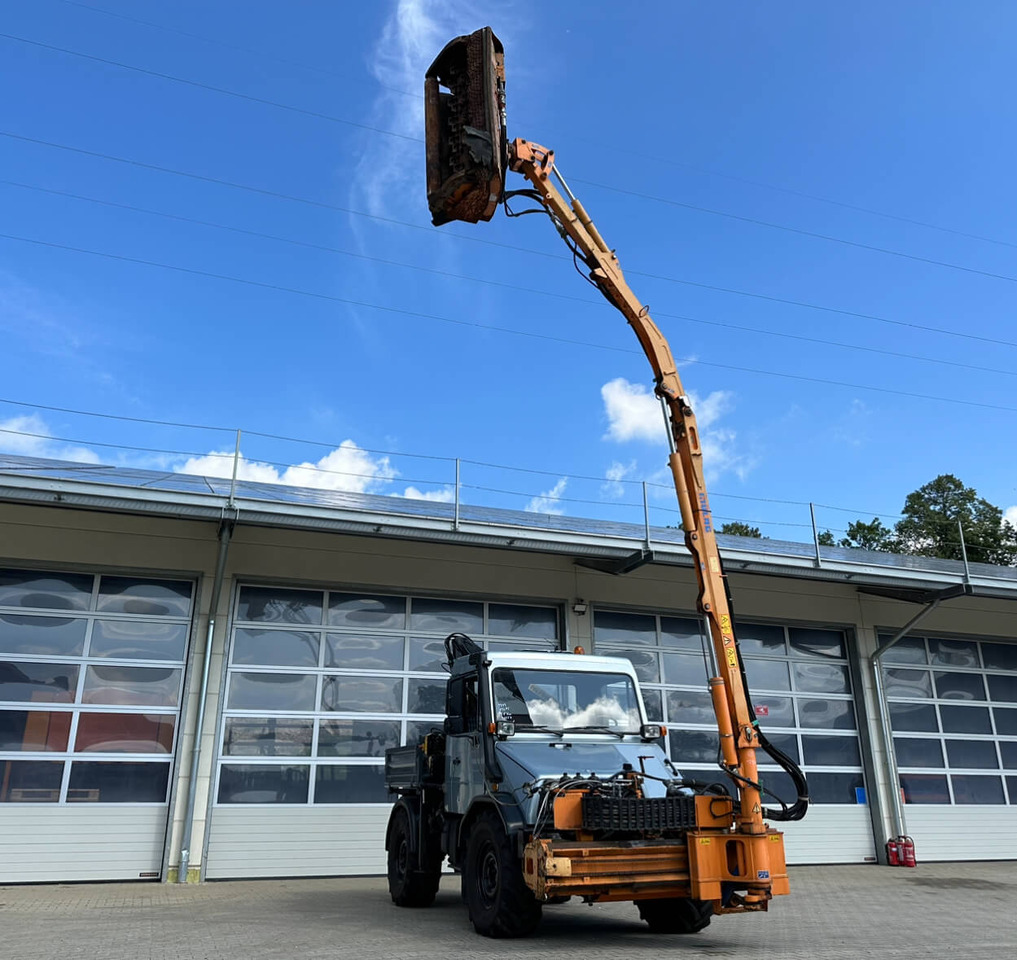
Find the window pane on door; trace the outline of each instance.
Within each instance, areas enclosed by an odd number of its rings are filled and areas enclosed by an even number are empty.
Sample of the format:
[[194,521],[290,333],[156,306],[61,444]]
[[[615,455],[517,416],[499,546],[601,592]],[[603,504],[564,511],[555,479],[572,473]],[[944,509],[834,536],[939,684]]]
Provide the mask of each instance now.
[[557,611],[552,608],[490,603],[488,613],[488,634],[498,636],[507,636],[537,639],[555,639],[557,635]]
[[316,677],[310,674],[266,673],[232,673],[227,704],[230,709],[269,711],[309,711],[314,709],[315,699]]
[[166,799],[170,763],[125,763],[98,761],[72,761],[67,796],[67,802],[136,803],[164,803]]
[[309,782],[309,767],[305,765],[294,765],[242,764],[226,763],[221,766],[218,796],[218,802],[225,804],[303,804],[307,802]]
[[955,804],[1002,804],[1006,802],[1004,797],[1002,781],[1000,777],[955,774],[951,776]]
[[95,620],[88,650],[91,657],[183,661],[187,638],[187,625],[182,623],[132,620]]
[[992,734],[988,708],[979,707],[956,706],[943,704],[939,707],[944,732],[954,733]]
[[839,631],[812,629],[790,628],[788,632],[792,654],[811,658],[846,659],[843,633]]
[[698,621],[690,619],[670,617],[661,617],[661,642],[663,646],[692,651],[701,651],[703,646],[702,629],[701,625]]
[[361,670],[403,670],[405,640],[400,636],[361,636],[353,634],[328,634],[325,666]]
[[0,606],[64,610],[87,610],[90,602],[93,585],[93,575],[52,573],[39,571],[0,570]]
[[165,581],[108,576],[101,576],[100,581],[99,595],[96,609],[102,612],[135,614],[147,617],[188,617],[190,610],[191,584],[183,581]]
[[323,764],[317,767],[314,803],[391,803],[384,780],[384,767],[380,766]]
[[235,718],[227,718],[223,741],[223,754],[233,756],[309,756],[311,752],[313,721],[287,718]]
[[471,635],[483,633],[483,603],[424,598],[412,598],[411,604],[410,629],[418,631],[448,634],[452,632],[463,632]]
[[918,670],[895,668],[888,668],[884,673],[886,693],[887,697],[895,697],[916,699],[921,698],[931,698],[933,694],[931,673],[927,670]]
[[231,663],[248,665],[314,667],[318,665],[319,655],[319,637],[311,632],[270,629],[236,628],[234,636]]
[[911,804],[951,804],[947,776],[924,774],[901,774],[899,778],[901,787],[904,793],[905,802]]
[[67,746],[73,712],[22,711],[18,710],[1,710],[0,715],[0,751],[25,751],[40,752],[49,751],[64,752]]
[[[395,713],[402,712],[402,690],[403,680],[389,677],[337,676],[325,676],[323,680],[321,709],[326,711],[344,712]],[[439,712],[444,712],[444,701],[442,701],[442,708]]]
[[937,697],[944,699],[975,701],[981,701],[986,699],[984,682],[981,674],[969,673],[952,673],[936,671],[934,675]]
[[385,749],[400,745],[400,726],[399,721],[334,719],[320,721],[318,748],[318,756],[351,757],[384,757]]
[[172,752],[176,719],[174,715],[144,714],[99,713],[82,712],[79,717],[74,752],[156,753],[167,754]]
[[64,762],[21,760],[0,760],[0,802],[23,803],[55,803],[59,801]]
[[824,700],[800,698],[797,703],[802,726],[809,728],[842,729],[856,729],[855,715],[853,702],[846,700]]
[[74,701],[78,679],[79,665],[64,663],[0,661],[0,701],[37,703],[42,702],[70,703]]
[[399,630],[406,627],[406,597],[370,595],[331,592],[329,596],[328,623],[356,629],[374,629]]
[[717,733],[710,731],[670,730],[669,735],[672,759],[678,765],[692,763],[716,763],[719,747],[719,738]]
[[809,735],[803,735],[801,739],[805,765],[834,766],[861,766],[861,761],[858,740],[854,737]]
[[964,768],[998,769],[999,765],[995,743],[991,741],[961,740],[946,739],[945,745],[950,768]]
[[323,594],[319,591],[296,590],[275,588],[241,587],[237,611],[237,618],[244,621],[254,621],[303,624],[320,624],[322,620]]
[[993,675],[989,674],[987,678],[988,682],[990,697],[993,701],[1017,703],[1017,676]]
[[97,704],[151,706],[176,706],[178,702],[181,674],[181,669],[120,666],[103,664],[87,666],[82,703]]
[[696,691],[672,690],[667,692],[668,715],[668,722],[676,724],[706,724],[715,722],[715,715],[712,699],[709,693]]
[[905,703],[896,703],[890,702],[889,707],[892,727],[895,731],[938,732],[939,728],[936,707],[931,704]]
[[0,614],[0,652],[23,656],[80,656],[83,652],[87,623],[87,619],[31,615],[9,614]]
[[921,767],[940,768],[944,767],[943,751],[941,741],[937,739],[927,738],[906,738],[894,737],[895,752],[898,764],[903,767]]

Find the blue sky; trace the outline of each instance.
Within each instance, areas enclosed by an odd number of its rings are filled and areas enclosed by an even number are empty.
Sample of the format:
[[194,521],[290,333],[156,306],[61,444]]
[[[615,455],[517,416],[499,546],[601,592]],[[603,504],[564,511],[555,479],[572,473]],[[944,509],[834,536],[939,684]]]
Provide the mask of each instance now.
[[447,39],[490,23],[506,45],[509,133],[547,144],[669,340],[702,424],[715,515],[752,522],[773,538],[809,540],[808,502],[818,503],[819,526],[841,531],[852,519],[880,514],[891,524],[907,492],[950,471],[1017,518],[1014,441],[1017,407],[1015,97],[1012,50],[1017,8],[1007,3],[609,3],[323,2],[43,0],[5,5],[0,68],[8,95],[0,108],[0,332],[4,341],[0,450],[170,470],[224,472],[240,428],[243,477],[446,500],[460,457],[464,500],[521,509],[640,521],[642,481],[647,481],[654,523],[677,523],[665,468],[664,426],[649,393],[650,370],[627,326],[575,272],[559,237],[541,216],[431,228],[423,189],[422,75]]

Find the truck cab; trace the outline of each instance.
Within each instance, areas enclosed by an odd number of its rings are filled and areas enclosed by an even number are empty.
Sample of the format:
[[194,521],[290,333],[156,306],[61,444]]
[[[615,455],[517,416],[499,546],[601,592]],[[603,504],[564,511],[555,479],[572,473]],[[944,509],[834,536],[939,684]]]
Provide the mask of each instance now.
[[[663,726],[648,723],[635,671],[627,659],[578,654],[488,653],[467,639],[450,639],[445,722],[416,744],[389,750],[385,757],[388,788],[398,795],[387,833],[390,893],[399,906],[427,906],[434,900],[444,860],[462,876],[462,889],[475,929],[488,936],[522,936],[536,927],[543,906],[578,896],[586,900],[633,900],[650,927],[661,932],[692,933],[705,927],[716,910],[725,911],[738,885],[750,884],[735,848],[730,856],[723,841],[733,822],[733,799],[724,786],[683,779],[662,750]],[[720,868],[697,849],[713,843],[726,863]]]

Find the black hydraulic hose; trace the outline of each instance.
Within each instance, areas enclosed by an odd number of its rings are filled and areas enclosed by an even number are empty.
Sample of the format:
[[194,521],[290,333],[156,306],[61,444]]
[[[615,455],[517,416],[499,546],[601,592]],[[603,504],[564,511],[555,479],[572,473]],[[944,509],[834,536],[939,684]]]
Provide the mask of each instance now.
[[[781,808],[764,807],[761,812],[765,818],[781,822],[797,821],[803,819],[807,812],[809,804],[808,784],[804,773],[796,762],[788,755],[771,743],[759,727],[758,723],[754,718],[753,722],[760,746],[791,778],[796,792],[796,801],[789,806],[783,803]],[[751,695],[740,647],[736,641],[735,648],[737,652],[739,669],[748,707],[755,719],[756,714]],[[723,570],[723,560],[721,560],[721,571],[724,581],[732,623],[732,629],[737,639],[738,633],[735,621],[733,603],[728,582]]]

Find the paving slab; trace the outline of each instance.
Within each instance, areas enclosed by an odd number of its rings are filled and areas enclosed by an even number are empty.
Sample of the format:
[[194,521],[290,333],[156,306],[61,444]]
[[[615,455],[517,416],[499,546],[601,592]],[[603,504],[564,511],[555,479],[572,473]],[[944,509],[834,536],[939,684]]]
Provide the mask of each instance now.
[[359,960],[526,957],[587,958],[630,956],[652,958],[666,950],[671,957],[830,960],[877,958],[976,960],[1013,956],[1017,943],[1017,862],[921,864],[915,869],[856,866],[791,867],[792,895],[774,900],[767,915],[717,917],[707,930],[692,936],[651,935],[631,904],[585,905],[578,901],[546,908],[538,933],[527,940],[499,941],[478,937],[469,925],[455,876],[445,876],[435,905],[423,910],[398,909],[390,902],[384,877],[234,881],[189,885],[149,883],[67,884],[0,887],[0,958],[7,960],[312,960],[350,957]]

